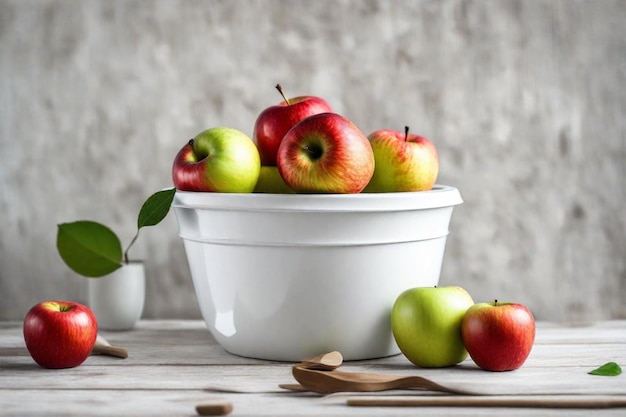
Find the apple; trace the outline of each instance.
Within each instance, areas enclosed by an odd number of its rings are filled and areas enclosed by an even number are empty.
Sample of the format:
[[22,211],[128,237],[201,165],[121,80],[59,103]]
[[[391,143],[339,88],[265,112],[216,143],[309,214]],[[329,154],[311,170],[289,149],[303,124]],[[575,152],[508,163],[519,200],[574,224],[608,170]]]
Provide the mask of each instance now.
[[409,133],[409,128],[405,127],[404,134],[394,130],[378,130],[368,135],[375,157],[375,170],[372,178],[364,192],[399,192],[431,190],[437,179],[439,168],[439,160],[436,148],[432,142],[424,137]]
[[394,303],[391,314],[391,325],[394,338],[401,352],[415,365],[421,367],[445,367],[455,365],[467,358],[468,353],[464,346],[461,334],[461,323],[466,312],[473,304],[473,299],[465,289],[457,286],[446,286],[444,287],[419,287],[406,290],[400,294]]
[[25,317],[23,325],[23,333],[27,349],[32,357],[41,367],[54,369],[75,367],[83,363],[93,349],[96,340],[98,329],[96,317],[90,308],[77,302],[67,301],[46,301],[33,306]]
[[280,145],[277,156],[277,164],[280,175],[288,186],[296,192],[313,193],[358,193],[363,190],[371,178],[374,171],[374,155],[368,139],[357,126],[343,116],[333,113],[322,113],[304,119],[287,132]]
[[253,192],[258,193],[290,194],[295,193],[292,189],[288,187],[282,178],[276,166],[261,166],[259,178]]
[[257,148],[249,137],[241,131],[225,127],[215,127],[202,132],[192,139],[179,151],[174,160],[172,171],[173,182],[177,190],[184,191],[218,192],[231,193],[249,193],[253,191],[259,177],[260,167],[260,158]]
[[477,303],[467,310],[462,323],[462,335],[465,346],[473,360],[480,368],[491,371],[506,371],[518,369],[525,361],[529,355],[535,339],[535,321],[533,315],[526,306],[516,303],[502,303],[497,301],[486,303]]
[[258,116],[255,123],[253,133],[253,140],[257,145],[260,155],[262,165],[276,166],[277,151],[282,140],[286,133],[296,124],[300,121],[310,116],[321,113],[332,112],[330,105],[323,98],[312,96],[301,96],[289,99],[286,98],[279,83],[276,88],[280,93],[284,100],[277,105],[269,107],[262,111]]

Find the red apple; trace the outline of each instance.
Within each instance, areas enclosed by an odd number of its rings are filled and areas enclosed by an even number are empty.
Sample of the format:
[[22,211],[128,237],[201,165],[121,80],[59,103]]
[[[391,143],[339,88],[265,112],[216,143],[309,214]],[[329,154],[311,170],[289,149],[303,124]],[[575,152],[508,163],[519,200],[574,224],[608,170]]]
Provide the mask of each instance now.
[[184,191],[243,193],[249,193],[253,191],[259,177],[260,167],[260,159],[258,151],[251,139],[241,131],[225,127],[215,127],[202,132],[186,144],[175,157],[172,169],[172,179],[177,190]]
[[46,301],[33,306],[24,319],[23,332],[27,349],[36,363],[45,368],[71,368],[82,364],[89,355],[94,346],[98,332],[96,317],[89,307],[76,302],[66,301]]
[[426,138],[413,134],[409,134],[409,128],[405,127],[404,133],[392,130],[379,130],[372,133],[368,136],[374,153],[376,167],[372,178],[364,192],[402,192],[431,190],[436,181],[439,169],[439,160],[437,151],[433,143]]
[[514,303],[501,303],[497,301],[490,303],[478,303],[468,309],[462,321],[461,330],[464,344],[471,357],[477,365],[483,369],[491,371],[502,371],[515,370],[523,364],[529,355],[533,345],[535,336],[535,320],[529,309],[525,305]]
[[256,120],[253,133],[253,140],[256,144],[260,154],[261,160],[261,164],[265,166],[277,166],[276,158],[278,149],[283,138],[288,131],[296,124],[300,121],[310,116],[321,113],[332,112],[330,105],[321,98],[313,96],[303,96],[287,99],[283,93],[279,83],[276,87],[284,99],[280,104],[266,108],[260,113]]
[[323,113],[306,118],[297,124],[285,135],[278,151],[277,160],[279,172],[287,185],[296,192],[315,193],[359,193],[368,183],[374,171],[374,156],[367,137],[349,120],[335,113]]

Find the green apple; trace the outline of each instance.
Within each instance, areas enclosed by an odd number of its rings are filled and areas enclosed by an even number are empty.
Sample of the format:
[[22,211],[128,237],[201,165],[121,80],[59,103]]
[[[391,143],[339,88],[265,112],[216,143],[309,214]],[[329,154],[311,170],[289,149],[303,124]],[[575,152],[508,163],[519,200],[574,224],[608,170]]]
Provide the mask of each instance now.
[[402,353],[415,365],[421,367],[443,367],[455,365],[466,359],[468,355],[463,343],[461,329],[461,323],[466,312],[474,303],[472,298],[468,292],[459,286],[448,286],[446,287],[421,287],[409,289],[400,294],[393,306],[391,316],[391,325],[394,338]]
[[177,190],[184,191],[194,191],[236,193],[249,193],[253,191],[259,178],[260,168],[260,155],[252,139],[239,130],[225,127],[216,127],[202,132],[192,139],[179,151],[174,160],[172,171],[173,182]]
[[261,166],[259,177],[254,192],[257,193],[267,193],[284,194],[295,193],[283,180],[276,166]]

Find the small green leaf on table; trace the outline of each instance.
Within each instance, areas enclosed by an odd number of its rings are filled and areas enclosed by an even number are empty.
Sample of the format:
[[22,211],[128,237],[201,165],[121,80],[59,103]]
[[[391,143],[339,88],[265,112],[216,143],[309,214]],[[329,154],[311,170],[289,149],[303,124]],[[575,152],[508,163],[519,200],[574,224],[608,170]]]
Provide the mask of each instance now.
[[621,367],[617,363],[613,362],[609,362],[596,369],[587,373],[592,375],[609,376],[616,376],[621,374]]
[[122,253],[121,243],[117,235],[107,227],[99,223],[91,221],[78,221],[71,223],[58,224],[57,245],[60,256],[69,267],[79,274],[89,277],[99,277],[107,275],[121,267]]

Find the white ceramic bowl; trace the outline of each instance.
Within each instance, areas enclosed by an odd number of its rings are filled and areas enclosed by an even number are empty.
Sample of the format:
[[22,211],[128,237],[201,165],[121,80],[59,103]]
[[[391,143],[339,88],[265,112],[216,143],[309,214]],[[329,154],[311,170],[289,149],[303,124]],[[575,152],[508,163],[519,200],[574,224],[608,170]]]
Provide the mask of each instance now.
[[399,353],[390,330],[390,310],[397,296],[404,290],[412,287],[437,285],[453,206],[462,203],[458,189],[446,186],[436,186],[432,191],[422,192],[340,195],[336,194],[238,194],[177,192],[173,203],[201,311],[207,326],[220,345],[231,353],[256,358],[294,362],[323,352],[339,350],[346,360],[367,359],[387,356]]

